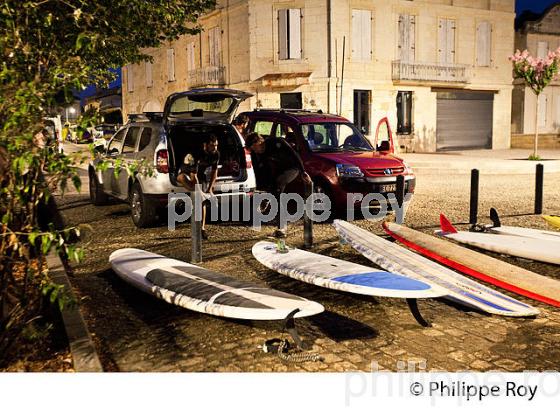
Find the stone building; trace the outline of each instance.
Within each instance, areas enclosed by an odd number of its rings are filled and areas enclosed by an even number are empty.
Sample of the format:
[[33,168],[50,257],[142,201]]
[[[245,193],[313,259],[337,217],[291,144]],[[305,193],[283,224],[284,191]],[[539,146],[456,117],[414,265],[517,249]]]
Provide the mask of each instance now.
[[293,108],[316,109],[340,114],[355,122],[368,136],[374,134],[378,120],[387,116],[403,150],[422,152],[462,148],[509,148],[510,142],[512,77],[508,56],[513,52],[514,34],[514,0],[219,0],[217,8],[199,19],[204,31],[195,36],[186,36],[162,48],[146,51],[154,57],[154,64],[143,63],[123,68],[123,108],[126,113],[161,110],[166,97],[172,92],[207,86],[221,86],[251,91],[255,96],[243,104],[242,109],[267,108]]
[[[560,2],[546,9],[541,15],[524,14],[516,22],[517,27],[515,35],[515,48],[522,50],[526,49],[533,55],[541,58],[546,57],[549,51],[555,51],[560,45]],[[535,128],[535,118],[536,96],[530,88],[525,86],[523,80],[516,80],[514,84],[512,107],[512,146],[525,148],[532,147]],[[543,134],[538,145],[544,148],[560,148],[560,80],[555,80],[546,87],[539,97],[538,127],[539,133]]]

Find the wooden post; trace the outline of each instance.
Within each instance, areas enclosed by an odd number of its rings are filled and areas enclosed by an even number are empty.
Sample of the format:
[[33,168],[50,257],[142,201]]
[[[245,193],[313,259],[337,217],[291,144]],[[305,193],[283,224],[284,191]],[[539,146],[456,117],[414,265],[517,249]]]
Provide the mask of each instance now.
[[536,171],[535,194],[535,200],[534,213],[538,215],[543,213],[543,186],[544,172],[544,168],[543,164],[536,164]]
[[[308,249],[312,248],[313,244],[313,221],[311,215],[310,215],[307,207],[305,207],[304,218],[304,248]],[[306,201],[314,200],[312,196],[314,189],[312,181],[310,184],[305,186],[305,191]],[[310,212],[313,213],[313,206],[311,206]],[[313,205],[313,201],[311,204]]]
[[470,199],[470,214],[469,223],[472,225],[476,225],[477,221],[478,210],[479,190],[479,169],[472,169],[471,174]]

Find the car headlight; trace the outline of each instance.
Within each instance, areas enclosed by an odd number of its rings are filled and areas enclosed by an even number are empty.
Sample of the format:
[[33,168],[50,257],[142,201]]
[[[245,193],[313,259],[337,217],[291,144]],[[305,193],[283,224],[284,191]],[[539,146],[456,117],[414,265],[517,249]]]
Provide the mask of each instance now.
[[360,178],[364,176],[364,175],[360,168],[356,166],[352,165],[344,164],[336,164],[336,172],[338,177],[351,178]]
[[402,161],[402,163],[405,169],[405,172],[409,174],[413,174],[413,171],[409,164],[405,161]]

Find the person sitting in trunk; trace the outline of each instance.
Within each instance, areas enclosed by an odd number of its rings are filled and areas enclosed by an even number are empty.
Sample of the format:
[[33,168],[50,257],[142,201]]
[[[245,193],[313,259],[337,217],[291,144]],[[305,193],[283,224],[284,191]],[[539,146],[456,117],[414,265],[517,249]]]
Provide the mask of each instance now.
[[213,194],[214,187],[217,177],[220,155],[218,149],[218,138],[214,135],[209,135],[204,138],[202,149],[186,154],[179,170],[177,181],[190,192],[194,192],[197,184],[201,185],[202,193],[208,195],[203,195],[202,222],[202,239],[208,239],[208,235],[206,231],[206,209],[208,201],[208,197]]
[[[296,151],[282,138],[278,138],[270,137],[265,139],[263,136],[257,133],[250,133],[246,139],[246,148],[259,158],[258,162],[261,166],[254,172],[261,174],[259,179],[267,181],[266,189],[275,195],[280,208],[280,196],[285,190],[286,186],[300,176],[305,184],[311,184],[311,179],[305,171],[303,163]],[[287,226],[282,226],[282,222],[279,208],[278,223],[278,228],[274,235],[278,237],[286,237]],[[265,211],[268,204],[262,204],[261,211]]]

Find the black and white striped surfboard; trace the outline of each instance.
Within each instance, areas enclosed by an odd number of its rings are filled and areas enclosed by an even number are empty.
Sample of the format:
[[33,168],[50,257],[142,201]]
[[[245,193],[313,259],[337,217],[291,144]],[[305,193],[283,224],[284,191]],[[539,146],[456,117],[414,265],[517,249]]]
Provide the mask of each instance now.
[[167,302],[195,311],[222,317],[253,320],[283,320],[294,310],[299,309],[294,318],[310,316],[320,313],[324,310],[322,305],[304,298],[240,280],[184,262],[153,253],[133,248],[124,248],[110,254],[109,260],[115,273],[128,283]]

